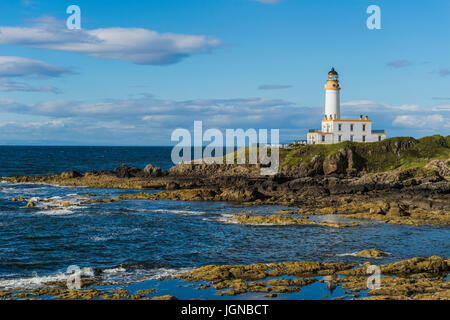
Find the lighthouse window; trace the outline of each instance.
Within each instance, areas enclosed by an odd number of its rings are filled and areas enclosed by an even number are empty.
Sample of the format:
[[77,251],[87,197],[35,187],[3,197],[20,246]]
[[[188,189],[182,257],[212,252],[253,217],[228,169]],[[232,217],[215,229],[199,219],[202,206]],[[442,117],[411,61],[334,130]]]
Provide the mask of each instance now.
[[354,131],[354,124],[351,124],[350,127],[350,131]]
[[354,141],[354,136],[352,134],[350,137],[350,141],[354,142],[352,141]]
[[361,130],[366,131],[366,124],[363,124],[363,129]]
[[338,141],[341,142],[342,138],[342,136],[340,134],[338,137]]
[[342,124],[338,124],[338,130],[341,131],[342,129]]
[[366,142],[366,136],[362,136],[362,141],[365,142]]
[[325,142],[325,135],[322,135],[322,142]]

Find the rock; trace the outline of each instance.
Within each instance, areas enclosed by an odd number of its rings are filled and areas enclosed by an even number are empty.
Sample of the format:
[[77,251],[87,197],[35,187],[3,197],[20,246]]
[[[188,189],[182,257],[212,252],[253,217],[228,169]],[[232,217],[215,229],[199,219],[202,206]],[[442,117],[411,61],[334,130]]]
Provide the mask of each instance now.
[[262,225],[268,224],[279,225],[314,225],[327,227],[338,228],[354,227],[358,225],[357,223],[348,224],[344,223],[321,222],[317,222],[307,219],[292,218],[288,216],[279,215],[261,216],[252,216],[244,214],[230,220],[239,224]]
[[61,206],[66,207],[70,207],[74,205],[68,201],[62,201],[60,202]]
[[332,173],[341,174],[348,174],[355,175],[361,170],[364,165],[364,160],[358,155],[350,148],[341,148],[337,153],[331,154],[323,164],[323,171],[325,175],[334,174]]
[[179,185],[177,183],[173,182],[168,182],[166,185],[166,190],[175,190],[179,189]]
[[82,176],[79,172],[72,170],[68,170],[70,171],[66,171],[61,174],[61,178],[65,179],[69,179],[81,177]]
[[144,169],[144,173],[149,176],[152,177],[159,177],[162,175],[162,171],[161,168],[153,166],[152,164],[148,164]]
[[28,208],[35,207],[36,206],[34,202],[30,201],[29,200],[26,206]]
[[139,176],[142,174],[142,170],[138,168],[130,167],[128,165],[124,164],[120,165],[115,171],[117,177],[120,178],[130,178]]
[[327,159],[323,164],[323,171],[325,175],[327,175],[335,173],[339,174],[345,172],[348,166],[347,154],[347,150],[345,149],[340,149],[337,153],[330,155]]
[[178,298],[174,296],[170,295],[166,295],[162,296],[159,296],[151,298],[151,300],[178,300]]
[[356,255],[357,255],[365,257],[383,257],[388,255],[382,251],[375,249],[367,249],[357,252]]
[[432,169],[438,172],[441,176],[445,177],[446,176],[450,176],[450,159],[446,159],[448,160],[434,160],[428,163],[425,167],[425,168]]
[[388,216],[397,217],[405,217],[411,215],[406,211],[406,207],[400,204],[391,204],[389,210],[388,209],[387,214]]
[[379,214],[383,215],[387,213],[379,206],[374,206],[370,208],[369,211],[370,214]]

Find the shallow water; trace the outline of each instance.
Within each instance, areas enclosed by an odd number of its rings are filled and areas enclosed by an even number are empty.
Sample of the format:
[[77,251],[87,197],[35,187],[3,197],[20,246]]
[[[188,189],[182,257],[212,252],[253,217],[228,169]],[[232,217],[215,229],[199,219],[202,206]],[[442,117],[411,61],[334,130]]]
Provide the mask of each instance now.
[[[29,277],[36,273],[40,277],[64,273],[69,265],[106,270],[104,277],[114,280],[142,281],[168,275],[178,271],[210,264],[244,264],[298,260],[364,262],[366,258],[354,257],[352,253],[369,248],[376,248],[389,253],[388,258],[376,259],[376,263],[384,263],[419,256],[439,255],[448,257],[450,230],[446,227],[393,225],[376,223],[362,223],[360,227],[341,229],[305,225],[279,226],[255,226],[237,225],[228,221],[233,214],[243,213],[258,214],[272,214],[282,207],[272,206],[252,207],[220,203],[137,200],[109,203],[83,203],[81,199],[96,198],[93,193],[109,197],[124,193],[132,193],[141,191],[60,187],[38,184],[16,184],[2,183],[0,193],[0,276],[3,280]],[[35,208],[24,208],[25,202],[12,202],[11,197],[34,198],[37,204]],[[53,205],[40,201],[49,198],[78,204],[71,207]],[[335,221],[337,217],[329,216],[312,217],[312,219]]]
[[[193,268],[211,264],[244,264],[289,261],[340,261],[354,263],[369,261],[375,264],[382,264],[414,257],[437,255],[444,257],[450,256],[450,227],[393,225],[371,222],[362,222],[360,227],[340,229],[309,225],[269,226],[239,225],[228,222],[232,215],[241,213],[258,214],[273,214],[282,207],[274,206],[248,206],[218,203],[137,200],[108,203],[82,202],[87,198],[106,197],[142,191],[61,187],[41,184],[20,184],[0,183],[0,287],[32,287],[47,281],[67,279],[66,271],[69,266],[75,265],[85,269],[87,273],[99,275],[109,282],[121,282],[128,281],[138,286],[151,286],[174,287],[179,297],[214,297],[214,289],[198,290],[177,287],[179,280],[159,282],[154,280]],[[41,159],[41,166],[37,164],[30,170],[16,166],[12,172],[8,166],[0,169],[6,175],[39,171],[42,166],[42,173],[62,172]],[[326,294],[317,288],[324,284],[314,284],[302,289],[301,293],[287,295],[291,298],[319,298]],[[373,247],[389,253],[387,257],[370,259],[354,256],[355,252]],[[35,199],[37,206],[33,208],[24,208],[25,202],[15,202],[10,199],[22,197]],[[77,205],[69,207],[38,201],[51,198],[56,201],[68,201]],[[335,216],[310,216],[314,220],[343,221]],[[104,168],[98,163],[96,169],[106,169],[114,166],[110,163]],[[28,160],[20,165],[27,167]]]

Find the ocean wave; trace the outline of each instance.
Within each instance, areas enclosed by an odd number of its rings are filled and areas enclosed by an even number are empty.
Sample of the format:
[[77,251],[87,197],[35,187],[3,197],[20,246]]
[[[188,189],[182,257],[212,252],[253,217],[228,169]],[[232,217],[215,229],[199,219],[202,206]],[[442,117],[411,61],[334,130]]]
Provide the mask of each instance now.
[[236,214],[221,214],[217,219],[213,219],[220,222],[223,222],[233,224],[239,224],[235,221],[233,221],[231,220],[237,216]]
[[93,241],[98,242],[107,241],[112,239],[115,237],[110,236],[108,237],[95,236],[88,238]]
[[[39,276],[37,274],[32,277],[11,279],[0,279],[0,287],[6,289],[14,289],[25,288],[27,289],[32,288],[36,288],[41,287],[47,283],[52,282],[61,281],[65,281],[74,275],[72,274],[60,272],[52,275]],[[93,269],[89,268],[81,268],[81,275],[88,277],[93,277],[94,273]]]
[[156,210],[152,210],[152,212],[165,213],[174,213],[181,214],[198,215],[202,215],[207,213],[203,211],[181,210],[177,209],[154,209]]
[[67,215],[71,215],[75,213],[75,212],[69,209],[65,208],[59,208],[59,207],[57,208],[46,210],[37,211],[36,214],[50,215],[52,216]]
[[[359,252],[357,251],[355,252],[348,253],[336,254],[336,256],[342,257],[347,256],[351,256],[361,258],[366,258],[381,259],[385,257],[367,257],[356,254]],[[384,252],[388,255],[389,255],[392,253],[386,252]]]
[[144,269],[127,269],[123,267],[118,267],[116,268],[104,269],[101,276],[103,281],[107,283],[113,284],[126,283],[136,283],[143,282],[151,280],[159,280],[168,279],[176,276],[181,273],[191,271],[193,268],[166,268]]

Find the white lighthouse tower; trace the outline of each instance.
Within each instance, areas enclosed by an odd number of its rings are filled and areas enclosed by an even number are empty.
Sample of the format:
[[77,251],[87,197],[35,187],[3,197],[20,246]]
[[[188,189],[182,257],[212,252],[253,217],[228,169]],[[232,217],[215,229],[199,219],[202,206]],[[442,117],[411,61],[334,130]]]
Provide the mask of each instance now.
[[339,120],[340,118],[340,90],[341,90],[338,77],[338,74],[333,67],[332,69],[328,74],[328,80],[325,86],[326,95],[325,104],[325,115],[328,119]]
[[381,141],[387,138],[384,130],[372,130],[372,121],[366,116],[361,115],[355,119],[341,119],[340,108],[340,92],[341,88],[339,83],[338,74],[333,67],[328,74],[328,79],[325,88],[326,95],[325,100],[325,114],[322,123],[321,129],[310,129],[307,136],[307,144],[327,144],[340,143],[346,141],[367,143]]

